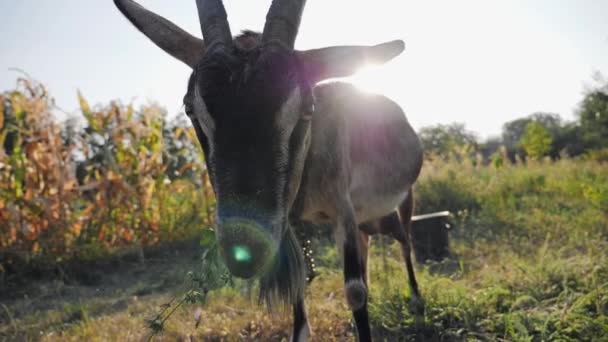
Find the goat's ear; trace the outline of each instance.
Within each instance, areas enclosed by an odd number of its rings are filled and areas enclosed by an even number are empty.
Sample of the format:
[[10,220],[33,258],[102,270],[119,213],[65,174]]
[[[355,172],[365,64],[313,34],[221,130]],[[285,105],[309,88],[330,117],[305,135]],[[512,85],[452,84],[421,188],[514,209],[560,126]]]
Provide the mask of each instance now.
[[404,50],[404,42],[400,40],[392,41],[372,46],[336,46],[304,51],[297,51],[296,53],[302,64],[306,75],[313,84],[329,78],[344,77],[352,75],[363,66],[367,64],[383,64],[397,56]]
[[159,47],[172,56],[193,68],[201,59],[205,49],[203,40],[195,37],[186,32],[168,20],[146,9],[132,0],[114,0],[115,5],[134,26],[150,39]]

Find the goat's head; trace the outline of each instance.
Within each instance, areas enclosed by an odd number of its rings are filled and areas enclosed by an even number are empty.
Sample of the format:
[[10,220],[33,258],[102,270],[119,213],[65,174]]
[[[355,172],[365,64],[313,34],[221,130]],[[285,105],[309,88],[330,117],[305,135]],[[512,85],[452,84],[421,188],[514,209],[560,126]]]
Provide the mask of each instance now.
[[295,52],[294,45],[305,0],[274,0],[267,15],[264,31],[261,35],[247,32],[233,40],[222,0],[196,0],[203,40],[192,36],[165,19],[149,11],[130,0],[114,0],[118,8],[136,27],[161,48],[193,69],[184,100],[186,111],[192,122],[204,152],[217,200],[217,237],[226,265],[235,276],[249,278],[263,271],[274,257],[287,225],[289,211],[298,191],[310,140],[311,119],[314,115],[314,101],[312,89],[316,83],[325,79],[352,75],[364,62],[384,63],[403,51],[403,41],[394,41],[374,46],[340,46]]

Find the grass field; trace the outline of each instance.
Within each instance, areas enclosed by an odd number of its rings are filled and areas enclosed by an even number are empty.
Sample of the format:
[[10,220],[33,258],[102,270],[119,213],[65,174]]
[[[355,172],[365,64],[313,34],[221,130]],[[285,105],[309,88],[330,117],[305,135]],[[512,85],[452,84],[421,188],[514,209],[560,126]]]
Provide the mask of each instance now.
[[[408,309],[407,281],[397,244],[374,239],[370,264],[370,313],[375,340],[435,341],[608,341],[608,165],[578,160],[512,165],[475,167],[471,162],[427,162],[417,188],[417,213],[450,209],[456,215],[450,243],[455,259],[418,267],[419,284],[426,303],[424,322],[416,322]],[[139,341],[150,335],[144,323],[177,293],[187,272],[200,268],[200,247],[194,243],[162,248],[147,255],[145,265],[127,258],[87,269],[87,279],[32,280],[0,296],[0,340],[95,341]],[[180,306],[166,323],[163,334],[154,338],[160,340],[288,340],[291,312],[268,314],[254,304],[255,290],[238,282],[234,287],[211,291],[206,305],[188,304]],[[342,277],[334,250],[326,245],[316,244],[320,274],[308,289],[306,298],[315,341],[352,340],[353,332],[342,289]],[[200,326],[195,327],[194,313],[199,306],[202,310]]]

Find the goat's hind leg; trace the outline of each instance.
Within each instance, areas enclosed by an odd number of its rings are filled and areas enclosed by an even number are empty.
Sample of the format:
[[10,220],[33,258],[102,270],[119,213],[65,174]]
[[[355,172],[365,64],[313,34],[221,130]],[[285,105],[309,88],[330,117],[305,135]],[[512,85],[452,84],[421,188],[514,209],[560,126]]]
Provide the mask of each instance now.
[[381,219],[382,231],[389,233],[400,243],[403,257],[405,262],[408,277],[411,296],[411,308],[415,314],[420,317],[424,317],[424,302],[419,290],[414,270],[411,253],[411,219],[413,211],[413,196],[411,188],[406,198],[397,211]]

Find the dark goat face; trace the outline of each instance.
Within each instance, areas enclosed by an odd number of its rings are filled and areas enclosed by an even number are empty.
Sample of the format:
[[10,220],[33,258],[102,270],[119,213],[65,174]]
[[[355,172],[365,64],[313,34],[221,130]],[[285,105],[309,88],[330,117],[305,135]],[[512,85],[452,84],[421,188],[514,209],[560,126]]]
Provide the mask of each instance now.
[[221,51],[205,56],[192,74],[184,101],[187,112],[195,127],[204,150],[217,201],[217,237],[224,260],[232,273],[238,277],[248,278],[263,271],[273,258],[287,225],[288,212],[297,192],[310,138],[310,120],[313,108],[311,88],[303,78],[298,61],[292,52],[281,49],[266,50],[261,48],[247,51]]

